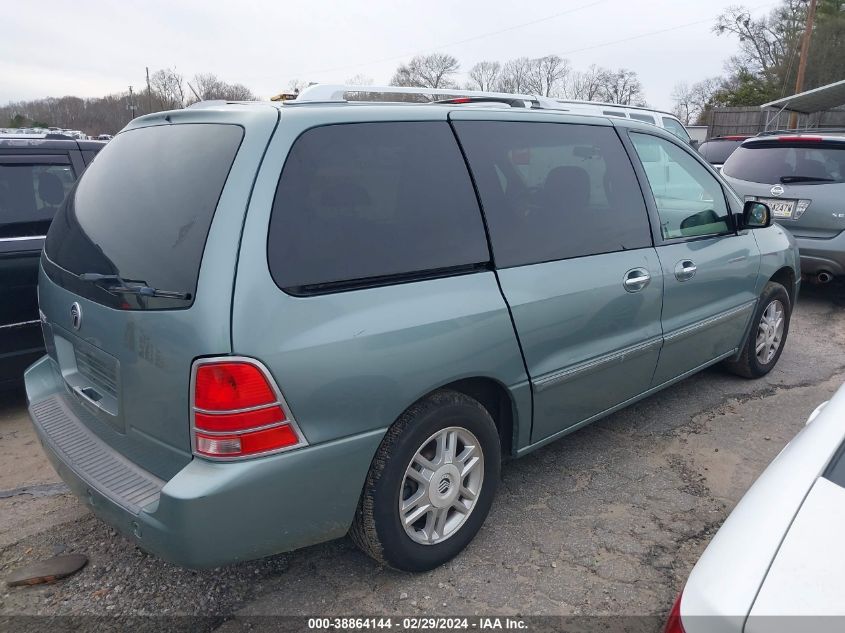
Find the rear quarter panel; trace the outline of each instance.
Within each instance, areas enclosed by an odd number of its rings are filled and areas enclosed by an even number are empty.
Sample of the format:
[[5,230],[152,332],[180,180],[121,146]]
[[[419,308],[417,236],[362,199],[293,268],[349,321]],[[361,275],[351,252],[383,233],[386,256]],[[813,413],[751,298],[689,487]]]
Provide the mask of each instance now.
[[[412,403],[430,391],[458,379],[477,376],[490,378],[510,389],[518,437],[513,439],[514,448],[528,443],[531,417],[530,389],[515,334],[494,273],[489,271],[460,276],[307,297],[290,296],[277,287],[269,273],[267,257],[267,236],[272,204],[282,167],[292,142],[307,128],[330,123],[399,120],[446,120],[446,108],[293,107],[282,109],[282,119],[263,164],[254,191],[245,224],[234,297],[232,325],[233,353],[260,358],[271,370],[307,439],[311,445],[374,430],[385,430]],[[369,460],[353,476],[363,477],[369,467]]]

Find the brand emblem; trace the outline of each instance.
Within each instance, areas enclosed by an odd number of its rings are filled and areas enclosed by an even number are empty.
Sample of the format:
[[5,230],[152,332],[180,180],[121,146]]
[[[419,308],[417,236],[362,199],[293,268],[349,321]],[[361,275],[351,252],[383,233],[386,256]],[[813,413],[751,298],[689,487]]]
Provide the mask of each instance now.
[[70,310],[71,324],[74,330],[79,330],[81,326],[82,318],[82,310],[80,305],[76,301],[71,305]]
[[783,195],[785,190],[784,189],[781,185],[775,185],[771,188],[770,193],[774,196],[781,196]]

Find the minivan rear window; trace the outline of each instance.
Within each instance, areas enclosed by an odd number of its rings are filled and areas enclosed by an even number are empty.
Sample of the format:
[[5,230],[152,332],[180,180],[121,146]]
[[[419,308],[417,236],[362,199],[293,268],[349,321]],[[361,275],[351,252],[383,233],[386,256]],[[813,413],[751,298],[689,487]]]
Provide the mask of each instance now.
[[[85,173],[52,224],[45,243],[45,270],[55,281],[90,299],[125,309],[159,309],[188,307],[195,297],[201,259],[210,225],[223,188],[243,136],[241,126],[225,124],[180,124],[138,128],[121,133],[108,143]],[[183,298],[143,297],[137,294],[114,291],[119,286],[142,286],[179,293]],[[107,276],[99,281],[81,281],[78,276],[85,273]]]
[[825,144],[819,142],[807,141],[796,143],[772,141],[765,141],[742,145],[728,158],[723,167],[723,174],[741,180],[769,184],[821,184],[833,182],[840,183],[845,182],[845,142]]
[[268,239],[269,268],[278,286],[293,294],[310,294],[471,271],[490,261],[482,217],[469,174],[452,131],[447,122],[389,122],[338,124],[312,128],[301,135],[290,150],[279,181],[273,206]]
[[714,140],[706,141],[698,146],[699,153],[711,164],[723,164],[744,140],[741,139],[718,139]]

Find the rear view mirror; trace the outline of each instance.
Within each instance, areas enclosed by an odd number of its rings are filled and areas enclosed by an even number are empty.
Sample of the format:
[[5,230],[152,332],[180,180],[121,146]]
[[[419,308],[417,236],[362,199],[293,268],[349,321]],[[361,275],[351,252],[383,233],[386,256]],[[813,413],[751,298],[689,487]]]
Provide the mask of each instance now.
[[747,201],[744,205],[742,217],[742,228],[751,229],[767,227],[771,225],[771,211],[768,205],[764,203],[756,201]]

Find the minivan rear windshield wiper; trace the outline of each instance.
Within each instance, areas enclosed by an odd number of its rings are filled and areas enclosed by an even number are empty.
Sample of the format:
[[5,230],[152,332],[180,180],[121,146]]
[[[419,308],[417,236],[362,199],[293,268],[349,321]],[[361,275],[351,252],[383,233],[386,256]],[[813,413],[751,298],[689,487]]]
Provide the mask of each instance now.
[[796,176],[783,176],[780,178],[780,182],[785,184],[789,183],[810,182],[835,182],[835,179],[820,177],[794,175]]
[[106,281],[113,281],[118,283],[114,285],[103,285],[103,289],[109,292],[128,294],[134,294],[147,297],[168,298],[186,300],[191,300],[191,293],[167,290],[162,290],[151,287],[144,281],[138,280],[126,280],[117,275],[111,275],[96,273],[83,273],[78,276],[79,280],[95,283]]

